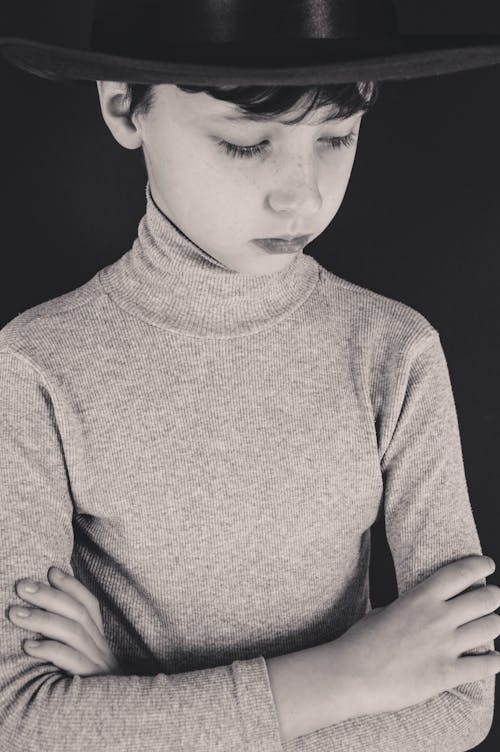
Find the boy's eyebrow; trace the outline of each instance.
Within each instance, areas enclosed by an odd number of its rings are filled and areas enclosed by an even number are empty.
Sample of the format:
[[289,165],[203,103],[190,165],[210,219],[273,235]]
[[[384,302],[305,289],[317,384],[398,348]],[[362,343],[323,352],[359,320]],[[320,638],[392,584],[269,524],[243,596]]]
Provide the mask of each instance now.
[[[215,117],[233,121],[237,121],[246,120],[254,122],[258,122],[269,121],[269,118],[259,114],[255,113],[243,114],[245,113],[237,113],[233,114],[222,115],[216,115]],[[342,120],[333,113],[331,114],[324,118],[323,118],[322,122],[329,122],[335,120]],[[278,120],[280,124],[287,125],[286,121]]]
[[233,114],[221,115],[219,117],[229,120],[236,121],[247,120],[257,122],[261,122],[270,119],[267,117],[262,116],[255,113],[251,113],[247,114],[241,113],[242,114],[237,113]]

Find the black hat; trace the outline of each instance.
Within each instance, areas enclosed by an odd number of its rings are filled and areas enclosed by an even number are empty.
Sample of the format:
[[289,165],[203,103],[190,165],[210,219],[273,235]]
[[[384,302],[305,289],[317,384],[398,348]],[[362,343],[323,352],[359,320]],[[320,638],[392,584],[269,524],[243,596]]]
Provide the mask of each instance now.
[[11,63],[26,71],[51,80],[74,81],[113,80],[147,84],[174,83],[207,86],[228,85],[303,85],[414,78],[455,72],[500,64],[500,35],[408,35],[399,33],[397,13],[391,0],[96,0],[88,27],[75,29],[75,38],[58,45],[16,37],[0,37],[0,53]]

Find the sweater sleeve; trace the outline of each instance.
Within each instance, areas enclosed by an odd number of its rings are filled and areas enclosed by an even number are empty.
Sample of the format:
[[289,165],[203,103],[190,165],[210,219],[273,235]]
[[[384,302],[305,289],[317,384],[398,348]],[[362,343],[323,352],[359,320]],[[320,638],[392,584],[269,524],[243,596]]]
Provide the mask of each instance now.
[[15,582],[26,576],[45,582],[48,568],[54,564],[70,572],[73,543],[71,478],[68,469],[68,452],[73,451],[68,436],[63,399],[29,360],[5,347],[0,354],[0,523],[3,544],[0,550],[1,629],[0,633],[0,752],[68,752],[85,752],[89,749],[104,752],[165,752],[232,751],[273,752],[282,750],[277,716],[263,655],[204,670],[149,676],[72,676],[23,652],[23,638],[42,636],[22,629],[6,617],[10,606],[26,604],[15,592]]
[[[468,495],[456,409],[447,365],[438,332],[435,330],[391,369],[391,411],[385,407],[379,426],[379,447],[384,488],[384,508],[386,533],[394,563],[399,595],[408,590],[443,566],[467,555],[482,553]],[[441,752],[464,752],[475,747],[488,735],[493,719],[495,675],[476,682],[457,686],[421,702],[398,711],[355,717],[286,742],[282,746],[285,752]],[[468,652],[477,653],[494,649],[491,641]]]

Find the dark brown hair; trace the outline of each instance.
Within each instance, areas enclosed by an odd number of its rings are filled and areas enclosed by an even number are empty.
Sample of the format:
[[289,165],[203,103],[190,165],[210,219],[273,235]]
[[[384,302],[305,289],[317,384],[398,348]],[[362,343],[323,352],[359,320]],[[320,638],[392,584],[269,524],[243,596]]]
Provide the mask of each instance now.
[[[379,82],[370,81],[356,83],[303,86],[248,86],[232,85],[208,87],[178,85],[179,89],[187,93],[204,92],[215,98],[236,104],[243,113],[256,115],[265,120],[273,119],[293,109],[300,102],[308,103],[307,107],[292,123],[299,122],[315,109],[330,105],[330,112],[338,118],[346,118],[360,111],[366,112],[373,106],[378,97],[380,86]],[[157,86],[146,84],[127,84],[126,94],[130,117],[135,114],[140,116],[147,115],[154,105]]]

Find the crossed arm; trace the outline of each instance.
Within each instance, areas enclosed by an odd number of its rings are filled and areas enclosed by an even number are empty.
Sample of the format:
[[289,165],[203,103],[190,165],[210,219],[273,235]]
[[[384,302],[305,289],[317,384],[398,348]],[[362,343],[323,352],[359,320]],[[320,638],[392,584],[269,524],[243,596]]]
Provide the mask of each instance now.
[[[279,719],[282,739],[288,741],[357,716],[408,707],[460,682],[478,680],[500,670],[499,658],[495,655],[465,657],[480,643],[500,635],[499,616],[490,613],[500,605],[500,589],[493,585],[486,589],[474,586],[494,570],[494,562],[483,556],[472,556],[455,561],[442,568],[403,597],[398,598],[375,619],[375,614],[385,609],[374,609],[348,630],[342,638],[288,655],[268,659],[267,666]],[[74,676],[120,675],[122,671],[106,640],[98,601],[77,579],[52,566],[48,572],[49,586],[25,578],[17,583],[17,594],[35,607],[10,609],[9,616],[14,623],[52,639],[23,642],[26,652]]]

